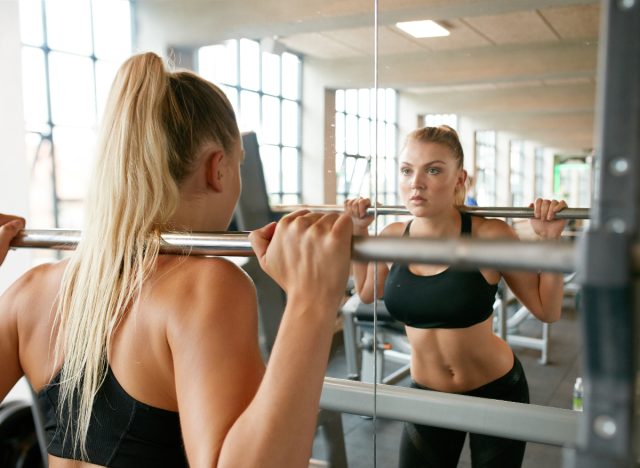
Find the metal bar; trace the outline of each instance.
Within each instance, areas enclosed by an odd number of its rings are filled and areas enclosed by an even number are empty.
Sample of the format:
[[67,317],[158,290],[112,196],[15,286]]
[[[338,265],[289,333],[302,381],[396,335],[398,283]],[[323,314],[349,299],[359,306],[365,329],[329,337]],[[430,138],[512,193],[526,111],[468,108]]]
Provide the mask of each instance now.
[[394,385],[406,377],[410,375],[410,364],[407,364],[393,372],[386,377],[384,377],[382,383],[388,385]]
[[[522,218],[533,218],[533,208],[523,207],[465,207],[460,207],[461,211],[473,215],[489,217]],[[287,213],[302,209],[306,209],[317,212],[342,212],[345,208],[341,205],[274,205],[271,210],[278,213]],[[395,206],[378,206],[377,209],[370,208],[366,211],[368,215],[374,215],[377,211],[377,215],[410,215],[409,209],[401,205]],[[555,215],[559,219],[590,219],[590,210],[587,208],[567,208]]]
[[[404,421],[508,438],[569,447],[575,446],[577,442],[577,431],[581,413],[564,409],[473,397],[469,396],[378,384],[377,389],[377,417]],[[321,408],[350,413],[373,416],[373,384],[330,378],[325,378],[320,404]]]
[[543,339],[530,337],[521,335],[507,335],[507,341],[509,345],[513,345],[541,351],[543,351],[545,345]]
[[[521,270],[571,272],[575,270],[575,250],[572,244],[552,241],[484,240],[464,238],[450,239],[431,239],[396,237],[354,237],[352,251],[354,260],[363,261],[390,261],[404,263],[447,264],[459,268],[470,268],[485,267],[503,270]],[[180,253],[194,255],[229,256],[252,256],[253,252],[246,232],[222,233],[162,234],[161,252],[166,253]],[[24,230],[11,243],[11,247],[42,248],[72,250],[79,241],[81,233],[77,231],[55,230]]]

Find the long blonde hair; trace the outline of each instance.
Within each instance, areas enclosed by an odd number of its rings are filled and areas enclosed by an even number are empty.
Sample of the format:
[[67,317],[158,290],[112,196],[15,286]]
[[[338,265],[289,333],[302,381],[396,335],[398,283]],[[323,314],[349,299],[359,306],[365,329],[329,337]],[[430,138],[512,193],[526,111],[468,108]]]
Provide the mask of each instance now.
[[199,148],[205,143],[217,142],[229,155],[240,137],[233,109],[223,93],[214,85],[188,71],[167,72],[161,58],[151,52],[133,56],[122,65],[112,85],[98,139],[96,160],[85,208],[85,220],[81,239],[65,270],[56,315],[56,362],[62,359],[58,413],[72,415],[64,431],[71,433],[75,454],[87,461],[86,440],[95,396],[106,375],[107,355],[114,329],[139,296],[143,282],[154,269],[159,251],[160,233],[169,227],[167,223],[179,204],[179,185],[193,169]]

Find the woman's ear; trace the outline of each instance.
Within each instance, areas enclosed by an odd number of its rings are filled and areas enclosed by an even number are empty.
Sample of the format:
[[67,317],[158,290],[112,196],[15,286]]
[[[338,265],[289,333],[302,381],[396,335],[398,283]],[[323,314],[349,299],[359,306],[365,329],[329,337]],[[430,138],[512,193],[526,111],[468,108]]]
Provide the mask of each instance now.
[[206,157],[205,170],[206,183],[210,188],[216,192],[221,192],[224,185],[224,162],[225,155],[223,150],[218,149],[210,152]]

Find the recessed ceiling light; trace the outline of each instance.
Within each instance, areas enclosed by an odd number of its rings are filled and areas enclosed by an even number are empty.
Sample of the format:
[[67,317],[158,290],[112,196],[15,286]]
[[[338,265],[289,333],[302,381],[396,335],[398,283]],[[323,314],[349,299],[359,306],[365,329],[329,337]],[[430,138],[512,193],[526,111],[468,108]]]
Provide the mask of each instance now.
[[396,23],[397,27],[416,38],[439,37],[451,35],[449,31],[432,20],[422,20],[420,21],[413,21]]

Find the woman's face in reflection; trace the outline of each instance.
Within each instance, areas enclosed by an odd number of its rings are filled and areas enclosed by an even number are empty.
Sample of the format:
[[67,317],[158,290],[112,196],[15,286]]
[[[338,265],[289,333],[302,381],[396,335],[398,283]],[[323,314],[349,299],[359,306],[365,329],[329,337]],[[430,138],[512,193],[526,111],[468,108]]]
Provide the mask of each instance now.
[[458,163],[452,151],[445,145],[438,143],[409,140],[401,154],[400,161],[399,182],[400,192],[403,203],[414,216],[428,216],[449,208],[455,203],[455,190],[464,184],[464,171],[458,167]]

